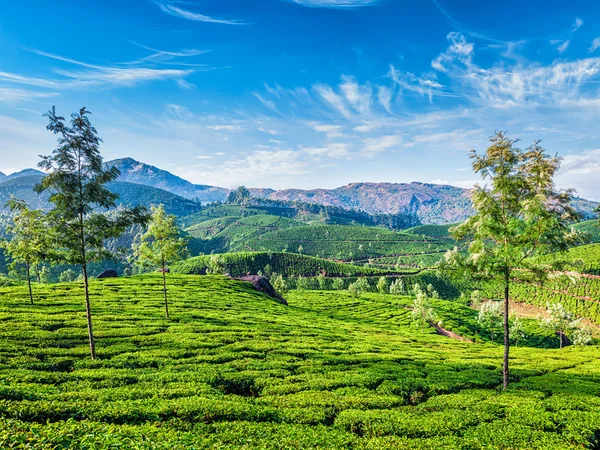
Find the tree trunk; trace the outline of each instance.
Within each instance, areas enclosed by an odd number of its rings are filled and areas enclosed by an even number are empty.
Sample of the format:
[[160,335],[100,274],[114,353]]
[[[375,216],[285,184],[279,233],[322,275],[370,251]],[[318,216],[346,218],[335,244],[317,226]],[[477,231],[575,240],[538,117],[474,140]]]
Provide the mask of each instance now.
[[26,262],[26,266],[27,276],[28,286],[30,301],[32,305],[34,304],[34,300],[33,299],[31,281],[30,266],[28,262]]
[[507,389],[509,382],[509,355],[510,345],[509,322],[509,291],[510,273],[507,271],[505,275],[504,303],[504,349],[503,372],[503,388]]
[[84,262],[82,265],[82,270],[84,278],[84,287],[86,306],[86,312],[88,331],[89,344],[91,357],[92,360],[95,360],[96,356],[95,343],[93,332],[92,320],[90,299],[89,292],[89,286],[87,269],[87,265],[84,258]]
[[563,345],[563,333],[560,331],[558,331],[559,339],[559,349],[561,349],[562,351]]
[[168,300],[167,294],[166,275],[165,261],[163,256],[162,261],[162,266],[163,286],[164,300],[165,306],[166,318],[169,319]]

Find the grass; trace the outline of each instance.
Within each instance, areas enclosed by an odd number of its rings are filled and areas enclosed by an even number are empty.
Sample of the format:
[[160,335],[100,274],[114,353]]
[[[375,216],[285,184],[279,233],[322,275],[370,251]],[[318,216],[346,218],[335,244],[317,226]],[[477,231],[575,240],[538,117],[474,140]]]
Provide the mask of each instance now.
[[[463,342],[438,335],[430,328],[423,333],[410,326],[410,298],[368,294],[356,299],[343,292],[292,292],[286,296],[290,306],[286,307],[253,290],[250,285],[215,276],[169,276],[172,320],[163,317],[159,276],[152,275],[92,282],[92,298],[99,359],[89,360],[81,288],[78,284],[47,285],[37,289],[37,305],[28,305],[24,287],[0,288],[0,448],[172,449],[215,448],[472,448],[596,448],[600,443],[600,353],[597,347],[558,350],[523,347],[513,348],[512,386],[508,392],[500,392],[502,348],[496,344]],[[434,303],[445,324],[464,334],[472,333],[473,312],[457,303],[438,300]]]

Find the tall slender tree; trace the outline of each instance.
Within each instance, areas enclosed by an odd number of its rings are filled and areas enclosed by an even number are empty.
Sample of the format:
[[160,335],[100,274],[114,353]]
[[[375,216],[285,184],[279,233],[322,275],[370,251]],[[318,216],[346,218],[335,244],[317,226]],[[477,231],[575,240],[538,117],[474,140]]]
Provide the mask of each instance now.
[[152,210],[151,221],[146,232],[141,236],[139,244],[135,248],[135,254],[138,264],[144,267],[152,266],[160,267],[162,274],[164,302],[166,318],[169,318],[168,298],[166,277],[167,265],[184,258],[187,254],[187,241],[181,236],[181,232],[176,223],[176,216],[166,214],[163,204],[158,206],[152,206]]
[[448,253],[442,265],[479,279],[496,279],[503,288],[503,324],[504,334],[503,387],[507,389],[509,382],[509,361],[510,341],[509,308],[511,284],[515,275],[529,274],[542,282],[549,272],[564,266],[565,260],[557,257],[548,262],[535,257],[565,250],[578,238],[569,228],[578,215],[570,205],[573,191],[559,191],[555,188],[554,177],[560,166],[561,158],[547,155],[537,140],[526,151],[515,147],[517,140],[510,139],[501,131],[490,138],[490,145],[483,155],[471,150],[474,172],[481,175],[487,186],[476,186],[471,195],[475,214],[462,224],[452,229],[451,234],[456,240],[469,242],[468,252],[464,254],[454,250]]
[[51,236],[47,228],[47,222],[45,214],[39,210],[31,210],[25,201],[13,198],[7,204],[13,214],[12,219],[14,223],[7,228],[8,235],[11,235],[11,239],[2,243],[2,245],[8,252],[12,260],[11,266],[15,269],[18,264],[24,264],[25,269],[30,301],[33,306],[34,300],[31,279],[33,269],[39,274],[40,269],[39,267],[48,257],[52,249]]
[[54,107],[45,115],[50,120],[47,129],[58,136],[57,146],[49,156],[43,156],[39,166],[48,173],[36,188],[39,193],[48,191],[54,207],[48,214],[59,243],[61,262],[80,266],[83,275],[88,333],[91,358],[95,359],[96,355],[89,290],[88,262],[112,257],[110,253],[104,246],[105,239],[119,237],[130,225],[147,222],[147,210],[141,206],[131,209],[123,208],[110,217],[102,212],[115,207],[118,196],[109,190],[106,185],[117,179],[120,173],[115,167],[105,167],[100,152],[101,139],[89,119],[90,112],[84,107],[72,115],[69,122],[57,114]]

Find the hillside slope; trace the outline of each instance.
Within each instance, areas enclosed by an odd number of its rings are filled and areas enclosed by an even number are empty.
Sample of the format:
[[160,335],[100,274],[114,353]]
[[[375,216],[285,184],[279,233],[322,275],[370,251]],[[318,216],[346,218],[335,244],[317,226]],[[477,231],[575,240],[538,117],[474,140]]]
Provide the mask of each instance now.
[[149,186],[161,189],[188,199],[198,199],[202,202],[206,202],[221,201],[225,200],[229,190],[222,188],[210,186],[193,184],[169,172],[147,164],[142,163],[131,158],[123,158],[106,162],[106,166],[113,166],[120,170],[121,174],[118,181],[127,182]]
[[81,287],[75,283],[43,287],[43,296],[35,306],[28,305],[25,287],[0,289],[0,318],[2,322],[0,345],[0,448],[41,448],[230,449],[439,449],[443,448],[496,449],[514,448],[551,449],[596,448],[600,429],[599,347],[551,350],[520,345],[512,350],[514,377],[510,391],[500,391],[502,346],[477,337],[477,312],[467,307],[442,300],[433,301],[440,320],[478,342],[461,341],[437,334],[431,326],[421,331],[411,326],[410,298],[367,294],[358,300],[343,292],[296,292],[288,294],[286,307],[251,289],[250,285],[221,277],[169,276],[172,319],[164,319],[160,275],[91,282],[98,358],[92,362],[88,354]]
[[[166,191],[157,188],[130,183],[120,182],[115,182],[108,185],[109,189],[120,196],[116,204],[131,206],[139,205],[148,206],[162,203],[170,214],[185,215],[199,211],[199,205],[194,202]],[[33,208],[47,210],[52,207],[48,200],[49,194],[45,193],[39,196],[33,189],[43,178],[43,174],[34,174],[10,178],[0,181],[0,211],[12,195],[25,201]]]
[[[292,201],[298,200],[308,202],[339,207],[360,209],[372,214],[381,213],[391,213],[416,214],[423,224],[444,224],[461,222],[473,214],[473,210],[469,190],[453,186],[414,182],[410,183],[354,183],[334,189],[301,190],[295,189],[282,190],[269,195],[269,199]],[[594,210],[599,203],[577,198],[573,203],[577,210],[583,214],[585,218],[595,217]]]

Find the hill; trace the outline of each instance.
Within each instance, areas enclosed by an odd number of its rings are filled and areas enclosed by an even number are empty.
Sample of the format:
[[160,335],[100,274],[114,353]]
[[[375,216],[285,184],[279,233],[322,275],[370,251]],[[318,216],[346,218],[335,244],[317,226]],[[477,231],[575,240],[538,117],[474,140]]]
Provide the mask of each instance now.
[[417,235],[433,237],[440,238],[450,238],[449,229],[456,224],[448,224],[444,225],[422,225],[403,230],[407,233]]
[[286,251],[302,253],[309,255],[340,260],[361,260],[381,257],[432,254],[436,254],[440,256],[454,245],[452,241],[415,235],[374,227],[330,225],[313,225],[287,228],[266,233],[246,242],[246,248],[256,251]]
[[[160,189],[148,186],[144,186],[132,183],[116,182],[108,184],[109,189],[120,196],[117,202],[118,205],[126,205],[130,206],[141,205],[148,206],[161,203],[165,205],[165,209],[170,213],[178,216],[191,214],[200,210],[200,206],[194,202]],[[48,200],[49,195],[45,193],[40,195],[35,192],[34,187],[44,178],[42,173],[30,175],[23,175],[16,177],[9,177],[0,182],[0,208],[1,210],[12,195],[24,200],[33,208],[47,210],[52,207]]]
[[118,181],[126,182],[144,185],[158,188],[188,199],[196,200],[206,203],[224,200],[230,190],[211,186],[193,184],[169,172],[150,165],[144,164],[129,157],[105,162],[107,166],[113,166],[120,170],[121,174]]
[[262,273],[266,275],[279,274],[285,277],[296,277],[301,276],[310,277],[322,274],[329,277],[336,276],[352,277],[365,275],[370,276],[383,275],[390,272],[381,269],[357,266],[352,264],[337,262],[319,258],[291,253],[251,252],[217,254],[194,257],[170,266],[172,273],[185,274],[205,274],[216,267],[224,273],[228,273],[233,276]]
[[579,231],[585,233],[591,243],[600,243],[600,220],[596,219],[592,219],[594,220],[589,220],[580,222],[574,225],[574,228]]
[[[343,292],[296,292],[288,294],[286,307],[253,290],[250,285],[220,277],[170,276],[172,320],[163,318],[160,275],[97,281],[91,283],[99,359],[91,361],[88,356],[81,290],[77,284],[45,285],[36,306],[27,304],[25,287],[0,289],[0,316],[2,323],[0,386],[0,448],[133,448],[144,449],[237,448],[289,449],[296,448],[358,449],[507,448],[554,449],[595,448],[600,431],[600,386],[595,378],[600,368],[599,347],[556,349],[534,348],[525,342],[513,348],[514,376],[510,391],[499,391],[502,347],[476,334],[476,311],[452,302],[433,300],[441,322],[476,342],[463,341],[438,334],[432,326],[420,331],[411,326],[410,298],[365,294],[359,300]],[[524,324],[534,335],[544,336],[531,319]]]
[[[302,202],[306,204],[321,205],[348,210],[361,210],[371,215],[388,214],[416,217],[423,224],[445,224],[462,222],[473,213],[469,190],[453,186],[416,182],[410,183],[353,183],[334,189],[319,189],[309,190],[289,189],[277,191],[267,188],[249,189],[254,197],[283,202]],[[223,202],[229,193],[229,189],[199,184],[194,184],[160,168],[137,161],[132,158],[124,158],[105,162],[121,171],[120,181],[158,188],[190,200],[199,201],[203,203]],[[600,204],[577,197],[572,204],[586,219],[596,217],[594,209]],[[28,169],[12,176],[32,175],[42,173],[32,169]]]

